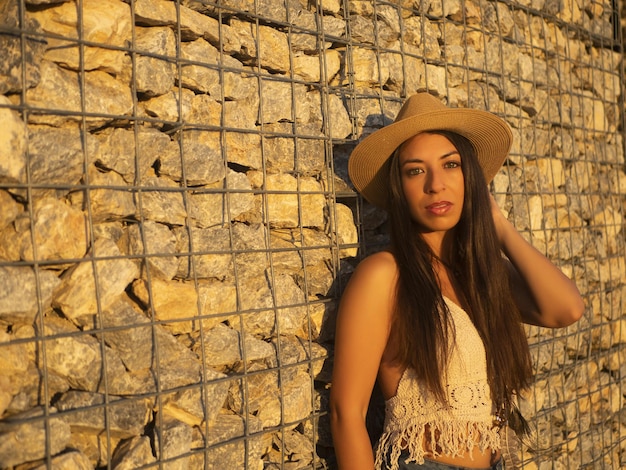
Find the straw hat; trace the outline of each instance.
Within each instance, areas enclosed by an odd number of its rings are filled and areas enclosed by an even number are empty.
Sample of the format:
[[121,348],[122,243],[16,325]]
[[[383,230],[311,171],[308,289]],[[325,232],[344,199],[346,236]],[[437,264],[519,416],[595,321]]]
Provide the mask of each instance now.
[[355,187],[369,202],[382,208],[386,208],[390,156],[406,140],[418,134],[426,131],[443,130],[452,131],[465,137],[473,144],[487,183],[491,181],[506,159],[512,142],[512,133],[507,123],[497,116],[489,112],[475,109],[446,107],[439,99],[427,93],[417,93],[406,100],[393,123],[380,129],[369,135],[358,144],[350,155],[348,166],[349,175]]

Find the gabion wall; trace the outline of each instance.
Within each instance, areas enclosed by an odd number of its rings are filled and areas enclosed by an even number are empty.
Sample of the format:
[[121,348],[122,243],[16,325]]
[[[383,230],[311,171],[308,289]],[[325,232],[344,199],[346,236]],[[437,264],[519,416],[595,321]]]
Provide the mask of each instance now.
[[405,96],[426,90],[453,106],[470,106],[494,111],[509,122],[516,138],[509,160],[492,185],[496,199],[526,237],[576,281],[589,307],[581,322],[559,331],[528,327],[537,380],[521,405],[536,431],[517,456],[523,469],[619,468],[626,465],[626,415],[621,411],[626,387],[626,270],[623,226],[626,180],[624,173],[622,47],[618,5],[605,0],[437,0],[384,2],[367,0],[0,0],[0,468],[61,468],[276,469],[335,468],[327,415],[335,310],[343,287],[358,260],[386,244],[385,216],[355,195],[346,174],[347,157],[358,139],[393,120]]

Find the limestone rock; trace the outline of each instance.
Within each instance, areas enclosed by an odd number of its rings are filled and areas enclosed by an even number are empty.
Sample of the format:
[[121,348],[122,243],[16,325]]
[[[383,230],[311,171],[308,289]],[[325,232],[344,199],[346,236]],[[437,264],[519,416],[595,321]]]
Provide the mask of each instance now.
[[191,451],[192,441],[192,428],[188,425],[184,423],[168,417],[156,421],[160,424],[155,430],[154,436],[156,451],[158,459],[175,459],[173,463],[169,466],[173,469],[184,469],[188,468],[189,462],[189,457],[179,457]]
[[274,350],[270,344],[255,338],[249,334],[241,334],[237,331],[223,324],[219,324],[204,333],[201,340],[196,340],[195,345],[196,352],[211,368],[220,368],[226,365],[230,365],[244,361],[257,361],[271,357],[274,353]]
[[60,262],[65,260],[82,258],[86,253],[88,244],[87,221],[84,213],[54,198],[44,198],[37,202],[33,212],[32,227],[25,231],[21,232],[20,257],[24,260],[54,260]]
[[[180,152],[171,152],[164,155],[159,159],[159,175],[167,177],[178,182],[185,181],[186,184],[191,186],[206,185],[220,181],[224,179],[226,172],[221,154],[217,152],[211,147],[200,142],[185,139],[180,146]],[[184,165],[180,162],[184,161]]]
[[[71,451],[52,457],[52,465],[56,468],[70,468],[78,470],[93,470],[94,466],[91,462],[87,455],[79,451]],[[43,464],[32,468],[39,470],[45,470],[47,465]]]
[[162,133],[155,129],[143,127],[138,127],[136,132],[120,128],[108,128],[95,135],[98,142],[97,150],[91,161],[98,167],[107,170],[112,170],[121,175],[125,182],[129,184],[138,183],[145,177],[153,175],[152,168],[159,157],[178,148],[166,134]]
[[[354,222],[354,216],[350,208],[342,204],[336,204],[335,208],[335,212],[330,214],[330,220],[335,220],[335,226],[332,227],[332,232],[336,234],[339,245],[347,245],[347,248],[342,248],[340,253],[341,257],[353,257],[357,255],[357,247],[352,245],[356,245],[358,241],[357,229]],[[333,217],[336,213],[336,219]]]
[[[37,86],[28,90],[26,94],[26,99],[31,106],[50,111],[61,111],[69,114],[56,114],[50,113],[30,114],[29,122],[61,127],[66,121],[81,121],[80,113],[90,113],[87,122],[90,129],[101,127],[114,119],[108,116],[126,116],[131,113],[133,104],[130,89],[107,73],[100,71],[85,72],[84,85],[84,91],[79,86],[78,74],[61,68],[45,59],[41,64],[41,80]],[[84,107],[82,99],[84,95]]]
[[39,288],[41,303],[41,307],[45,310],[49,308],[54,291],[61,282],[52,271],[42,271],[36,274],[31,267],[23,266],[0,266],[0,319],[7,322],[21,324],[31,324],[37,314],[41,313],[37,293]]
[[[214,448],[213,452],[206,454],[206,461],[202,460],[197,464],[212,470],[219,470],[223,468],[241,468],[247,464],[252,468],[258,468],[263,465],[261,459],[264,450],[262,437],[258,434],[262,427],[260,419],[252,415],[248,415],[244,418],[231,414],[222,414],[210,429],[210,434],[194,441],[201,445],[208,445],[231,441],[233,442]],[[254,434],[248,445],[235,438],[243,436],[245,432]]]
[[153,277],[165,280],[170,280],[176,275],[178,264],[178,258],[175,256],[176,252],[176,237],[169,228],[165,225],[150,221],[146,221],[140,226],[137,224],[130,226],[128,231],[129,243],[129,254],[140,256],[147,253],[158,253],[162,256],[154,257],[146,257],[144,263],[142,263],[142,272],[147,276]]
[[136,39],[135,46],[138,51],[143,52],[136,59],[136,82],[137,92],[150,96],[156,96],[165,94],[173,88],[176,76],[175,64],[166,58],[173,58],[176,54],[176,46],[175,35],[171,28],[165,27],[142,28],[138,27],[136,31]]
[[[26,126],[17,113],[9,108],[0,107],[0,135],[5,143],[0,150],[0,181],[8,183],[24,183],[26,179],[26,153],[28,145]],[[7,105],[11,102],[5,97],[0,95],[0,104]]]
[[226,401],[230,382],[225,379],[226,375],[211,368],[204,368],[205,385],[197,386],[168,394],[164,396],[163,404],[163,414],[176,419],[191,426],[212,425],[218,420]]
[[222,182],[207,185],[203,188],[196,189],[190,196],[190,215],[196,225],[201,227],[222,226],[227,223],[237,219],[246,212],[254,209],[254,198],[249,180],[244,174],[228,170]]
[[156,459],[153,455],[149,437],[145,436],[136,436],[126,440],[116,448],[113,454],[112,463],[116,469],[123,470],[131,470],[139,467],[143,465],[154,463]]
[[215,31],[217,23],[215,19],[205,16],[181,4],[180,7],[166,0],[138,0],[134,5],[134,11],[137,23],[146,26],[173,26],[177,24],[177,19],[180,19],[180,23],[181,31],[185,40],[192,40],[203,36],[208,31]]
[[79,6],[73,2],[61,3],[45,10],[35,10],[29,13],[30,17],[40,23],[43,30],[54,35],[48,38],[48,49],[45,55],[46,59],[71,69],[78,70],[82,67],[86,70],[100,70],[116,74],[120,73],[125,64],[124,58],[125,52],[121,50],[89,46],[81,47],[77,44],[80,30],[80,39],[89,43],[97,43],[120,47],[124,47],[126,42],[131,38],[131,22],[130,7],[125,3],[119,0],[86,0]]
[[[5,469],[26,462],[33,461],[45,458],[48,452],[47,445],[51,454],[55,455],[64,449],[70,438],[70,426],[60,417],[56,415],[56,410],[51,409],[51,416],[47,418],[50,433],[46,431],[47,427],[43,417],[43,409],[34,409],[20,415],[14,415],[11,420],[0,421],[0,465]],[[27,442],[29,445],[16,445],[16,442]]]
[[179,185],[167,178],[163,177],[149,177],[144,180],[144,183],[139,201],[140,207],[145,217],[150,220],[173,225],[184,225],[187,216],[182,191]]
[[[178,240],[178,250],[180,262],[177,275],[184,280],[195,277],[222,280],[232,277],[232,257],[229,253],[230,239],[228,228],[216,227],[201,229],[191,227],[191,238],[186,230],[174,230]],[[193,250],[198,254],[188,255]]]
[[163,323],[166,328],[175,334],[189,332],[198,328],[198,293],[193,283],[161,281],[157,278],[153,278],[149,292],[145,281],[136,281],[133,285],[133,292],[143,303],[151,308],[157,320]]
[[[311,178],[302,178],[298,179],[286,174],[267,175],[264,182],[260,174],[256,173],[249,176],[254,187],[262,187],[269,192],[267,196],[268,212],[267,216],[272,226],[279,228],[296,227],[301,224],[306,227],[324,227],[324,213],[325,199],[322,188],[319,183]],[[297,194],[298,190],[306,193],[298,197]]]
[[[55,402],[60,411],[74,411],[65,415],[64,419],[71,427],[80,429],[97,434],[107,429],[115,436],[126,438],[140,434],[148,421],[150,413],[149,403],[142,399],[123,399],[110,395],[106,405],[104,395],[86,392],[68,391]],[[92,406],[95,409],[87,409]]]
[[[40,79],[39,65],[46,49],[47,41],[43,37],[36,35],[26,35],[22,36],[6,34],[1,34],[0,39],[0,62],[3,66],[0,72],[0,94],[16,92],[36,86]],[[12,2],[4,2],[0,8],[0,22],[7,28],[19,28],[19,4]],[[21,27],[22,31],[40,34],[41,30],[40,24],[34,19],[27,17]],[[23,73],[25,78],[23,83]]]
[[[97,151],[98,143],[90,134],[85,134],[74,128],[55,128],[44,126],[29,126],[28,152],[30,157],[29,166],[32,181],[44,185],[48,184],[68,187],[66,191],[79,184],[84,175],[85,152],[90,154]],[[45,191],[45,193],[52,193],[52,191]],[[82,145],[84,141],[86,148]]]
[[109,377],[109,391],[115,391],[119,385],[123,387],[125,371],[120,359],[113,351],[105,349],[104,354],[97,340],[90,336],[76,336],[78,329],[68,321],[57,317],[50,316],[45,318],[42,334],[52,337],[58,335],[62,336],[49,340],[47,347],[45,361],[39,356],[37,366],[46,368],[65,380],[71,386],[79,390],[96,391],[103,387],[102,379],[105,374]]
[[159,96],[151,97],[139,103],[139,108],[141,113],[149,117],[156,118],[160,121],[171,122],[177,122],[181,120],[185,117],[191,114],[194,100],[196,95],[190,90],[184,88],[179,90],[175,88]]
[[[112,241],[105,239],[98,239],[88,254],[89,258],[78,264],[63,278],[62,283],[56,290],[52,304],[63,311],[66,316],[73,318],[86,314],[94,314],[100,308],[105,308],[113,303],[124,291],[131,281],[137,277],[137,268],[131,261],[118,257],[121,255],[117,247]],[[106,257],[113,257],[111,260]]]
[[126,189],[126,185],[122,176],[115,172],[111,171],[101,171],[95,166],[91,166],[87,168],[88,181],[95,186],[88,194],[84,192],[75,192],[70,195],[73,205],[86,209],[90,214],[94,222],[106,222],[114,220],[120,220],[134,217],[137,211],[136,200],[133,194]]
[[18,216],[22,211],[21,205],[17,203],[7,191],[0,191],[0,207],[2,207],[2,211],[0,213],[0,230],[4,229],[15,221]]

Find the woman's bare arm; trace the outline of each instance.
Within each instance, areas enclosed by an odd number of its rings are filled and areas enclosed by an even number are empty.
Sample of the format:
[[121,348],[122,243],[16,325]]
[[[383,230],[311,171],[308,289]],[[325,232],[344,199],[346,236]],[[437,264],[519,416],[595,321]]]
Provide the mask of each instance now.
[[343,294],[339,309],[336,326],[334,359],[330,409],[331,426],[336,456],[340,470],[374,470],[373,452],[366,428],[365,419],[371,394],[374,386],[380,363],[389,335],[393,297],[396,275],[396,265],[391,254],[382,252],[371,256],[362,261],[353,274]]
[[511,269],[513,294],[522,314],[523,320],[527,323],[551,328],[567,326],[577,321],[583,315],[585,307],[577,286],[562,271],[524,239],[510,222],[506,219],[492,197],[492,210],[498,236],[503,251],[512,264]]

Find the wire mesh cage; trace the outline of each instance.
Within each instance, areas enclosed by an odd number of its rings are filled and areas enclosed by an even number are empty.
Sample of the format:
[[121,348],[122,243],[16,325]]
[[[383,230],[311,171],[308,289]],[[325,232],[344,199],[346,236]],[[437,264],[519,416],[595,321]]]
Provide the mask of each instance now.
[[513,129],[514,143],[509,159],[491,185],[497,201],[524,236],[575,280],[588,305],[584,318],[573,326],[556,330],[527,327],[537,378],[520,405],[536,431],[518,452],[520,468],[620,468],[626,465],[623,405],[626,344],[624,215],[623,70],[619,4],[607,1],[514,1],[231,0],[8,0],[0,2],[0,136],[0,468],[151,468],[270,469],[336,468],[327,416],[335,313],[342,289],[359,259],[387,245],[385,214],[357,197],[347,176],[347,157],[359,139],[393,120],[406,95],[427,90],[450,105],[483,108],[502,116]]

